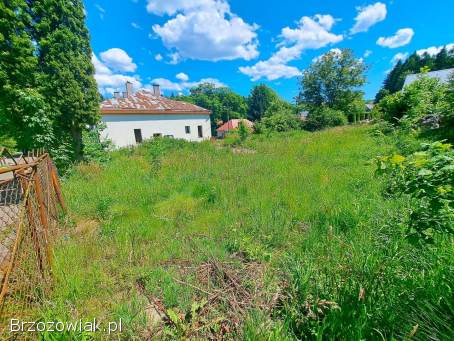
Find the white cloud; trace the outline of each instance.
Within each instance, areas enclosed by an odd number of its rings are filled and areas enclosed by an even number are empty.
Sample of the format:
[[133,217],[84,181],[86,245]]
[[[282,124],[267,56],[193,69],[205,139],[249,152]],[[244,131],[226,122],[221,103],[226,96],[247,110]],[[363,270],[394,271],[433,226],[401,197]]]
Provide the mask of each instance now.
[[140,76],[134,76],[126,75],[119,73],[115,73],[105,64],[99,60],[95,54],[92,54],[92,62],[95,68],[95,78],[97,82],[100,93],[106,95],[111,94],[115,91],[124,91],[124,87],[126,82],[128,81],[132,82],[135,89],[139,89],[142,85],[140,81]]
[[381,37],[377,40],[377,44],[383,47],[394,48],[400,47],[406,45],[410,43],[414,35],[414,33],[413,29],[409,28],[405,28],[403,29],[399,29],[394,36],[388,37]]
[[370,56],[373,52],[370,50],[366,50],[364,53],[363,57],[366,58]]
[[131,57],[123,50],[118,48],[112,48],[106,51],[105,51],[100,54],[102,61],[110,68],[117,71],[129,72],[133,72],[136,70],[137,66],[133,61]]
[[178,73],[176,76],[176,78],[180,80],[185,82],[189,80],[189,76],[187,74],[180,72],[182,73]]
[[141,30],[139,29],[142,29],[142,27],[138,24],[136,22],[132,22],[131,25],[133,28]]
[[170,58],[169,59],[168,64],[170,64],[174,65],[179,63],[181,59],[181,57],[178,52],[177,52],[166,55]]
[[156,54],[154,58],[155,58],[156,61],[162,61],[163,60],[163,56],[162,55],[158,53],[159,54]]
[[386,5],[380,2],[375,3],[375,4],[364,7],[357,7],[358,13],[355,19],[355,25],[351,29],[349,33],[354,34],[361,32],[368,32],[369,28],[381,21],[385,20],[387,14],[387,10]]
[[398,53],[395,55],[394,56],[391,61],[392,64],[396,64],[399,61],[403,61],[407,59],[409,55],[409,53],[407,52],[403,53]]
[[202,83],[209,83],[213,84],[217,87],[225,87],[226,85],[217,79],[213,78],[203,78],[196,82],[182,81],[178,82],[174,82],[168,79],[164,78],[156,78],[151,81],[150,85],[146,85],[145,88],[149,88],[154,84],[159,84],[162,89],[164,90],[181,92],[196,86]]
[[263,77],[269,80],[274,80],[280,78],[292,78],[302,73],[295,67],[287,65],[291,61],[299,59],[304,51],[310,49],[317,49],[342,41],[344,37],[330,32],[337,20],[330,15],[322,15],[318,14],[313,17],[304,16],[299,21],[296,28],[286,27],[282,29],[279,37],[281,41],[277,45],[278,49],[267,61],[260,61],[252,66],[239,67],[239,71],[249,76],[255,81]]
[[201,0],[148,0],[147,11],[159,15],[167,15],[171,16],[177,14],[178,12],[182,12],[186,13],[197,10],[202,10],[216,6],[221,10],[227,11],[228,5],[225,1]]
[[94,7],[98,10],[100,18],[103,19],[104,19],[104,15],[106,11],[105,10],[103,7],[98,4],[95,4]]
[[426,53],[430,55],[430,56],[434,56],[438,54],[445,46],[448,51],[453,51],[454,53],[454,43],[452,43],[450,44],[444,45],[436,47],[437,46],[433,46],[425,49],[418,50],[416,53],[420,56],[424,55]]
[[[298,23],[298,27],[292,28],[287,27],[283,28],[280,36],[284,41],[279,45],[291,45],[295,51],[291,54],[289,60],[298,59],[303,50],[312,49],[316,49],[324,47],[330,44],[337,43],[343,40],[343,35],[337,35],[331,32],[330,31],[337,20],[330,15],[322,15],[318,14],[313,17],[308,17],[306,16],[302,17]],[[279,57],[288,55],[285,51],[285,46],[275,54]]]
[[296,67],[290,66],[283,64],[276,64],[269,60],[265,61],[260,61],[252,66],[239,67],[240,72],[251,77],[251,81],[256,81],[262,78],[265,78],[269,80],[274,80],[282,78],[291,78],[300,75],[301,71]]
[[148,0],[147,10],[152,14],[173,16],[162,25],[153,25],[152,29],[157,36],[161,38],[166,47],[178,52],[179,59],[173,59],[174,63],[184,58],[213,61],[241,59],[250,60],[258,56],[257,25],[247,23],[241,18],[231,12],[228,3],[224,0]]

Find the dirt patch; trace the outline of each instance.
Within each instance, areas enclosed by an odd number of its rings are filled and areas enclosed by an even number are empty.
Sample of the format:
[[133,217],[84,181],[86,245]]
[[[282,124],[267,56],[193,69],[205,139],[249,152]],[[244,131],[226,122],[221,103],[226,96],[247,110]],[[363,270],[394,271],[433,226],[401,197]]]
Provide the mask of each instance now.
[[99,221],[92,219],[86,219],[88,220],[83,220],[79,221],[76,223],[75,232],[76,235],[82,235],[84,236],[91,235],[96,232],[100,224]]
[[[279,292],[268,292],[265,282],[266,265],[262,263],[249,261],[240,254],[235,254],[230,259],[223,261],[213,258],[201,264],[195,265],[188,264],[188,260],[168,262],[163,266],[174,269],[178,275],[173,279],[176,283],[192,288],[195,293],[190,311],[182,311],[176,308],[170,309],[164,307],[161,300],[148,296],[150,305],[146,310],[150,327],[148,337],[161,339],[166,337],[184,339],[198,339],[219,340],[235,338],[241,333],[241,328],[248,312],[252,309],[260,309],[270,312],[280,297]],[[144,286],[139,283],[140,291],[144,292]]]
[[231,149],[234,154],[255,154],[258,152],[255,150],[242,147],[235,147]]

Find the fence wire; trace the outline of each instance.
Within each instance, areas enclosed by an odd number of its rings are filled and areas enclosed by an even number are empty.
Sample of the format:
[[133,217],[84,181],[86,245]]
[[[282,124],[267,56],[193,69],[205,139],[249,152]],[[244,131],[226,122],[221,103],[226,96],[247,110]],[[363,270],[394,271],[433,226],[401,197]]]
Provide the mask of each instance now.
[[52,288],[52,243],[58,223],[59,209],[64,207],[56,168],[48,154],[42,152],[26,156],[15,157],[7,153],[7,157],[0,157],[0,333],[6,329],[9,319],[14,318],[25,320],[32,317],[33,313]]

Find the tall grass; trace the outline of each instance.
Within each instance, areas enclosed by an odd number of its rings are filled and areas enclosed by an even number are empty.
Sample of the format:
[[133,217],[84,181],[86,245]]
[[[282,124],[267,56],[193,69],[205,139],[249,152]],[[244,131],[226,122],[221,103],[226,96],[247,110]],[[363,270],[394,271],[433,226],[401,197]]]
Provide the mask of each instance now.
[[[106,321],[122,318],[124,325],[123,337],[141,339],[148,327],[146,316],[147,297],[158,297],[166,307],[187,311],[197,295],[194,288],[176,281],[174,270],[164,264],[183,261],[198,264],[211,257],[221,260],[240,252],[246,259],[267,264],[267,289],[280,288],[281,298],[270,312],[252,308],[242,328],[231,334],[235,338],[272,340],[293,339],[342,339],[349,340],[402,338],[409,337],[438,340],[453,338],[454,293],[454,254],[452,241],[425,249],[416,249],[405,241],[397,219],[405,210],[406,202],[383,199],[381,180],[374,176],[373,157],[392,151],[394,144],[372,138],[367,127],[351,127],[312,133],[297,132],[270,136],[255,136],[242,148],[234,150],[207,142],[198,144],[166,140],[151,141],[138,148],[114,152],[106,166],[80,165],[63,185],[70,212],[69,225],[55,249],[57,282],[51,302],[43,312],[43,317],[62,320],[96,317]],[[186,279],[197,286],[196,278]]]

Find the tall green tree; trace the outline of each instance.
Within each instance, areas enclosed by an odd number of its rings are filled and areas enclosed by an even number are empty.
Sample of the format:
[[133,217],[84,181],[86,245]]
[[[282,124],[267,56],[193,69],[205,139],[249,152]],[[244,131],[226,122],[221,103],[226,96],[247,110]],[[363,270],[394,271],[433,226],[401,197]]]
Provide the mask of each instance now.
[[94,76],[94,68],[91,61],[92,51],[90,45],[90,38],[85,22],[85,15],[82,0],[34,0],[29,2],[33,23],[33,38],[37,45],[38,67],[38,88],[55,113],[53,124],[55,133],[60,144],[67,144],[71,146],[71,155],[73,160],[81,160],[83,156],[82,132],[99,121],[99,102],[100,98]]
[[343,49],[341,53],[331,52],[324,55],[310,66],[303,74],[300,80],[300,91],[297,100],[298,104],[304,104],[311,111],[317,110],[323,106],[348,113],[356,109],[358,101],[362,101],[363,93],[359,88],[366,82],[365,72],[367,67],[363,62],[355,58],[351,49]]
[[278,98],[277,94],[270,88],[264,84],[260,84],[253,88],[248,99],[248,103],[249,107],[248,112],[248,118],[253,121],[260,120],[265,114],[270,107]]
[[217,87],[213,84],[209,83],[203,83],[190,89],[190,96],[178,96],[171,99],[177,100],[186,101],[197,105],[212,111],[211,120],[213,133],[219,124],[233,118],[242,118],[246,117],[247,105],[245,98],[240,95],[235,93],[230,89],[226,87]]
[[19,149],[29,149],[35,147],[44,147],[49,148],[53,141],[51,122],[49,118],[51,111],[41,94],[36,90],[37,66],[37,59],[31,36],[31,18],[28,12],[28,3],[24,0],[5,0],[0,3],[0,136],[1,141],[13,140]]

